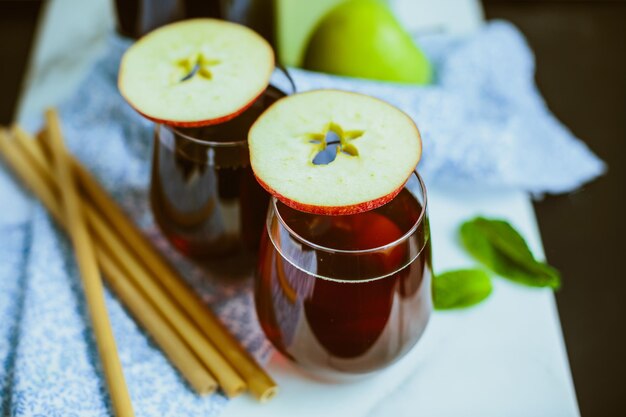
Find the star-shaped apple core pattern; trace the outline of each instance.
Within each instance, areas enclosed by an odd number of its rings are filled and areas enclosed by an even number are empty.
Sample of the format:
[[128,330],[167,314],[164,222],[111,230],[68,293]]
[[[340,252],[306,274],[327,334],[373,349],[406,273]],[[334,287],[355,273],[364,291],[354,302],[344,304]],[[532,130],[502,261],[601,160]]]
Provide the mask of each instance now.
[[331,121],[325,128],[322,133],[313,133],[308,135],[309,143],[316,145],[317,152],[311,162],[316,165],[325,165],[334,161],[340,152],[351,156],[359,156],[358,150],[352,141],[362,136],[364,132],[357,130],[344,131],[341,126]]
[[197,75],[207,80],[211,80],[213,77],[210,67],[217,65],[221,62],[215,59],[208,59],[201,53],[191,54],[189,57],[180,59],[175,63],[176,69],[176,77],[177,82],[184,82],[191,79]]

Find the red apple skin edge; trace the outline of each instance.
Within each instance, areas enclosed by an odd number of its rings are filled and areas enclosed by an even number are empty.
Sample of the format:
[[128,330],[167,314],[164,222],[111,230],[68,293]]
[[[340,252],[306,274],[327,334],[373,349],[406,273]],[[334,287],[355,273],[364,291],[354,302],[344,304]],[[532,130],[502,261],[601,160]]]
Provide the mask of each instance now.
[[235,112],[218,118],[212,119],[193,121],[175,121],[155,118],[142,112],[131,104],[126,98],[122,91],[122,94],[132,108],[144,117],[156,123],[163,124],[174,127],[187,128],[199,127],[215,125],[226,122],[240,115],[241,114],[254,104],[255,101],[261,97],[265,91],[266,87],[255,97],[247,104]]
[[342,206],[322,206],[306,204],[287,198],[272,188],[264,182],[255,174],[255,178],[264,189],[283,203],[296,210],[308,213],[322,215],[335,216],[357,214],[375,209],[389,202],[395,198],[404,187],[408,178],[400,187],[388,194],[376,199],[352,205]]
[[255,101],[261,97],[267,88],[274,66],[274,62],[272,62],[272,68],[269,73],[267,79],[268,80],[267,85],[246,104],[235,112],[218,118],[213,119],[190,121],[175,121],[155,118],[141,111],[136,107],[132,103],[127,97],[121,82],[122,74],[118,75],[118,89],[125,100],[132,108],[144,117],[156,123],[169,125],[169,126],[186,128],[207,126],[214,125],[229,121],[242,113],[250,107]]

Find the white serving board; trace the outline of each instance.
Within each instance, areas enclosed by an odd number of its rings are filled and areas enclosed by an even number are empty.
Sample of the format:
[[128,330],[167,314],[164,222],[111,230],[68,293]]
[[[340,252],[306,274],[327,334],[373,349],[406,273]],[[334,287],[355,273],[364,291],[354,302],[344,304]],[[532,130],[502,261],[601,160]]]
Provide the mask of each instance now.
[[[548,290],[526,288],[498,279],[491,297],[480,306],[464,311],[435,313],[422,339],[410,353],[393,366],[368,378],[348,384],[322,384],[306,377],[277,354],[267,367],[281,386],[281,393],[269,403],[260,405],[247,395],[231,401],[223,413],[223,417],[340,416],[508,416],[578,416],[579,412],[553,294]],[[70,93],[104,44],[104,34],[113,27],[112,0],[56,0],[46,3],[18,113],[21,121],[58,102]],[[477,214],[501,217],[509,220],[523,233],[536,255],[543,255],[539,232],[530,200],[523,192],[462,188],[428,184],[435,271],[476,265],[460,248],[456,240],[456,229],[461,221]],[[482,15],[478,0],[445,0],[445,4],[432,8],[428,14],[421,13],[416,30],[429,27],[429,18],[437,26],[463,33],[478,25]],[[427,7],[426,1],[394,0],[392,4],[403,20],[409,22],[413,8]]]

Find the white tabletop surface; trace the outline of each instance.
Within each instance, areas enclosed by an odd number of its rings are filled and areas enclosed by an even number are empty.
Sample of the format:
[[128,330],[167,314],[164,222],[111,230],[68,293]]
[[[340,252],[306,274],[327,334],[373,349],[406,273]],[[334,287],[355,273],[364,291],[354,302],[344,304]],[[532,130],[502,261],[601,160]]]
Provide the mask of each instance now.
[[[435,312],[422,339],[408,355],[386,370],[357,382],[333,385],[319,383],[305,377],[277,354],[267,368],[280,384],[281,393],[268,404],[260,405],[246,395],[230,402],[222,416],[228,417],[297,415],[304,416],[512,416],[578,416],[579,413],[554,297],[550,290],[523,287],[497,278],[491,297],[481,305],[466,311]],[[45,106],[57,103],[70,93],[86,69],[104,45],[103,36],[113,25],[112,0],[55,0],[48,2],[40,27],[19,111],[20,120],[39,114]],[[435,272],[474,266],[474,262],[459,248],[455,232],[461,221],[478,214],[508,219],[520,230],[537,256],[543,256],[541,241],[531,202],[525,193],[514,191],[459,188],[428,183]],[[457,27],[459,32],[473,30],[483,16],[475,0],[445,0],[447,7],[432,7],[432,21],[439,26]],[[425,1],[395,0],[395,7],[407,22],[412,7],[425,7]],[[423,16],[415,30],[430,24]],[[454,12],[446,18],[445,10]]]

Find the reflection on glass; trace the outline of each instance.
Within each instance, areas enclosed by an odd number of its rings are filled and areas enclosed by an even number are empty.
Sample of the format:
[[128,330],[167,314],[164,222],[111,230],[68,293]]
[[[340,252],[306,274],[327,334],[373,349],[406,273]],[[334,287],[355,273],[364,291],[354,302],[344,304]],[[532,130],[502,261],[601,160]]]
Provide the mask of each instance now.
[[401,192],[391,202],[373,211],[347,216],[324,216],[299,212],[273,199],[269,208],[266,227],[260,248],[255,295],[257,313],[263,329],[270,340],[283,354],[317,374],[333,376],[366,373],[386,366],[405,354],[418,340],[425,328],[432,309],[431,294],[431,250],[425,190],[419,176],[414,173]]

